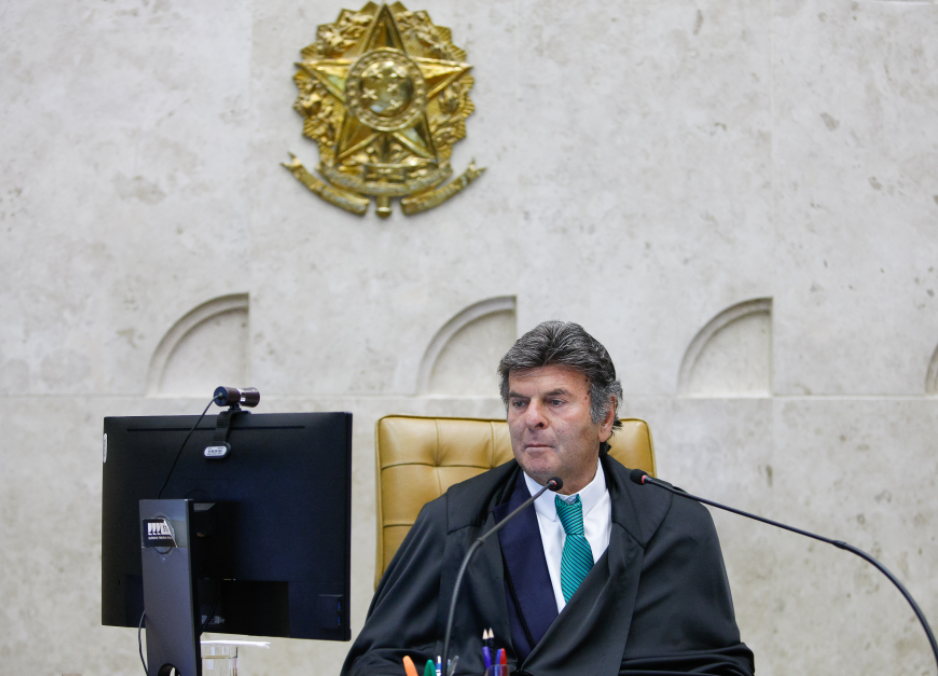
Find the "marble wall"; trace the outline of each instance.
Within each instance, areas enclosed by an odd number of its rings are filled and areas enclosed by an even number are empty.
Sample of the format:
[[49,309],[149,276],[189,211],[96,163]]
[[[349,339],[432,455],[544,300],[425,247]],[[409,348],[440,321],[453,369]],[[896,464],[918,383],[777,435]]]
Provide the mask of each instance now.
[[[318,156],[294,110],[293,64],[320,24],[335,21],[342,3],[234,0],[54,0],[2,5],[0,131],[0,662],[19,674],[139,674],[135,630],[100,626],[100,432],[104,415],[197,413],[221,381],[258,386],[264,411],[350,410],[355,414],[353,627],[361,627],[372,589],[374,534],[373,425],[387,413],[501,415],[492,372],[497,358],[518,334],[549,317],[580,321],[611,350],[625,387],[624,414],[648,419],[655,435],[660,474],[687,489],[850,542],[881,558],[938,623],[938,455],[938,171],[938,5],[925,0],[747,0],[410,2],[447,27],[474,67],[473,113],[452,160],[457,173],[473,158],[488,170],[467,192],[425,215],[356,218],[318,200],[278,165],[292,152],[311,167]],[[896,590],[859,558],[758,524],[716,513],[744,639],[754,648],[760,675],[933,673],[925,635]],[[347,645],[277,639],[271,650],[245,653],[241,671],[260,676],[337,672]]]

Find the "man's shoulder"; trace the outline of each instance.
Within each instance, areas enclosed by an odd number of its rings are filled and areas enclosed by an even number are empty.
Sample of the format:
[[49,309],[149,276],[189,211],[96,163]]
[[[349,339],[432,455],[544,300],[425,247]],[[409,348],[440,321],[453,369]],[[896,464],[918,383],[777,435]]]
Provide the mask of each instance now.
[[484,524],[489,513],[499,504],[507,499],[510,489],[520,470],[516,462],[513,460],[452,486],[441,497],[434,501],[436,509],[445,511],[447,519],[447,531],[452,532],[468,526],[480,526]]
[[630,470],[609,456],[605,468],[612,476],[612,481],[607,480],[612,501],[613,521],[623,526],[643,547],[663,528],[673,531],[681,531],[692,537],[709,536],[714,530],[712,517],[705,507],[691,498],[681,498],[653,485],[639,485],[632,483],[629,477]]

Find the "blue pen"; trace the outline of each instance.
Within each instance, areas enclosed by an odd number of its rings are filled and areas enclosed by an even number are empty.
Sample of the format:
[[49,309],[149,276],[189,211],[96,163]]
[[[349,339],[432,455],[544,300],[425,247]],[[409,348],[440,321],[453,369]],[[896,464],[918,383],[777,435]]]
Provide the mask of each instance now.
[[483,642],[483,646],[482,648],[484,663],[486,671],[490,671],[493,665],[492,660],[492,654],[489,643],[489,630],[485,629],[482,636]]
[[442,667],[441,656],[438,655],[436,662],[436,676],[442,676]]

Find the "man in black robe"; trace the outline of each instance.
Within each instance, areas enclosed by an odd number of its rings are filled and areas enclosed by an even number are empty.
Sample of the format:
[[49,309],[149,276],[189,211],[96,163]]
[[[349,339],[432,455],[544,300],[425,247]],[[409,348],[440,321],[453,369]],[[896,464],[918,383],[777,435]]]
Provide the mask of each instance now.
[[[401,676],[403,655],[410,655],[418,666],[441,654],[446,618],[459,565],[472,543],[554,476],[565,482],[557,496],[549,492],[483,544],[465,575],[455,616],[451,654],[459,655],[457,674],[483,674],[482,631],[491,626],[498,647],[505,648],[512,673],[540,676],[581,675],[588,676],[696,674],[748,676],[754,672],[752,653],[740,640],[718,539],[709,513],[699,503],[629,482],[628,470],[605,453],[606,442],[619,424],[616,414],[622,391],[606,349],[575,323],[545,322],[518,340],[499,365],[502,394],[507,406],[514,460],[449,489],[442,497],[427,504],[385,573],[374,596],[364,628],[355,641],[343,667],[342,676]],[[563,517],[574,504],[580,530]]]

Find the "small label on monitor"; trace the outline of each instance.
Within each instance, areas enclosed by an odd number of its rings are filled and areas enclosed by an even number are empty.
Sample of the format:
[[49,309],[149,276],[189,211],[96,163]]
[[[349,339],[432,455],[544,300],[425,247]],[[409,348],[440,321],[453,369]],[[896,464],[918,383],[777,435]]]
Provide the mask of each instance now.
[[207,458],[214,459],[223,458],[228,454],[230,447],[226,444],[222,445],[215,445],[206,447],[204,451],[204,456]]
[[176,546],[174,535],[168,522],[164,519],[143,519],[144,534],[143,541],[144,547],[153,547],[164,548]]

